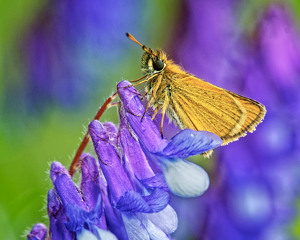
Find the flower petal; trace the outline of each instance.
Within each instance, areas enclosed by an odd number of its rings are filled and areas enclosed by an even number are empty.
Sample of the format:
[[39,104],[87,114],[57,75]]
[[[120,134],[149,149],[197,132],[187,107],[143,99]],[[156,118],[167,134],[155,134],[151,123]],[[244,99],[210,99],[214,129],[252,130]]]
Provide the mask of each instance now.
[[108,197],[106,189],[105,188],[102,196],[103,198],[104,212],[108,228],[118,239],[123,240],[128,240],[128,239],[125,227],[122,219],[121,212],[117,210],[118,209],[112,207]]
[[145,109],[140,99],[139,100],[139,95],[134,87],[127,87],[132,84],[127,81],[121,81],[118,85],[118,92],[121,99],[124,107],[127,113],[126,115],[131,127],[137,135],[140,142],[143,145],[151,152],[160,152],[168,143],[166,139],[162,139],[160,132],[147,113],[146,112],[143,119],[141,122],[141,118],[144,113]]
[[147,188],[152,189],[156,188],[160,188],[166,191],[170,190],[169,189],[167,185],[163,174],[162,173],[158,173],[160,174],[157,174],[152,177],[140,180],[139,181]]
[[45,240],[47,236],[47,228],[44,224],[40,223],[36,223],[38,224],[35,224],[30,232],[27,236],[27,240]]
[[102,213],[102,199],[100,194],[94,209],[92,211],[88,212],[72,204],[67,204],[65,207],[69,222],[66,223],[66,227],[71,231],[74,232],[79,233],[85,228],[89,230],[93,229],[95,225],[99,223]]
[[102,229],[97,228],[99,236],[100,236],[101,240],[118,240],[114,234],[109,231]]
[[133,212],[151,213],[160,211],[166,207],[168,205],[169,201],[169,194],[166,192],[160,189],[156,188],[150,195],[146,196],[142,196],[138,193],[134,191],[127,191],[124,196],[122,196],[119,200],[116,205],[116,208],[124,212],[130,212],[135,213]]
[[152,212],[158,212],[164,209],[168,204],[170,200],[170,198],[169,194],[165,191],[161,189],[157,188],[155,188],[153,192],[150,195],[142,197],[144,198],[144,199],[151,208]]
[[77,240],[99,240],[93,233],[85,229],[78,234],[76,234]]
[[138,179],[143,179],[153,177],[154,173],[150,166],[144,153],[142,150],[140,145],[137,139],[133,136],[134,134],[131,129],[127,120],[125,111],[124,106],[121,106],[119,110],[120,121],[119,138],[123,151],[125,158],[125,165],[127,169],[130,165],[133,171],[133,175]]
[[148,233],[151,240],[169,240],[168,236],[156,225],[151,222],[148,218],[148,214],[137,214],[138,217],[146,229]]
[[63,174],[67,174],[67,175],[69,174],[65,167],[59,162],[56,161],[51,164],[50,175],[51,179],[54,184],[55,181],[57,176]]
[[83,193],[83,196],[87,205],[89,209],[90,210],[94,208],[98,199],[99,196],[101,196],[101,193],[99,179],[99,175],[98,166],[94,157],[88,154],[83,154],[81,157],[82,161],[81,168],[82,178],[81,185],[81,189]]
[[200,154],[215,148],[219,146],[223,143],[222,139],[216,135],[210,132],[206,131],[197,131],[190,129],[184,129],[172,138],[169,144],[163,149],[162,153],[167,157],[173,157],[186,158],[190,156]]
[[172,233],[177,229],[178,225],[178,220],[177,215],[174,209],[169,205],[167,205],[162,211],[154,213],[151,213],[147,214],[148,219],[157,226],[164,232],[167,234],[171,234]]
[[162,161],[163,165],[163,170],[166,181],[171,191],[175,194],[179,196],[188,198],[192,197],[196,197],[202,195],[207,189],[209,185],[209,179],[208,175],[203,168],[198,165],[186,160],[177,158],[173,159],[165,159]]
[[151,210],[149,206],[139,193],[138,193],[134,191],[127,191],[124,196],[121,197],[117,203],[115,207],[121,211],[124,212],[150,212]]
[[141,222],[136,216],[135,214],[126,213],[122,213],[122,218],[128,235],[128,239],[133,240],[150,240],[149,234],[148,233],[144,226]]
[[[81,168],[82,177],[81,184],[81,190],[83,194],[83,197],[87,206],[89,211],[93,210],[95,207],[100,196],[101,199],[100,178],[99,172],[98,168],[99,168],[94,157],[89,154],[84,153],[81,157],[82,161]],[[99,223],[95,224],[100,228],[107,229],[104,213],[101,217]]]
[[104,122],[103,125],[104,128],[109,137],[109,140],[116,145],[117,141],[118,130],[116,126],[111,122]]
[[48,204],[47,209],[48,207],[48,213],[50,222],[50,226],[52,239],[60,239],[73,240],[73,233],[72,233],[66,228],[65,223],[66,221],[67,223],[67,216],[66,216],[64,208],[61,202],[57,197],[56,193],[54,189],[50,189],[48,192],[48,201],[47,199]]
[[84,209],[88,210],[83,200],[81,194],[80,196],[79,191],[68,174],[61,174],[56,176],[56,179],[54,183],[55,188],[64,206],[66,206],[69,204],[71,204],[83,209]]
[[102,124],[99,121],[95,120],[90,123],[89,127],[89,131],[94,145],[95,151],[97,155],[100,160],[99,163],[108,185],[110,193],[113,199],[116,203],[120,197],[124,195],[126,191],[129,191],[133,189],[132,185],[124,169],[119,157],[117,148],[114,143],[110,141],[109,136]]

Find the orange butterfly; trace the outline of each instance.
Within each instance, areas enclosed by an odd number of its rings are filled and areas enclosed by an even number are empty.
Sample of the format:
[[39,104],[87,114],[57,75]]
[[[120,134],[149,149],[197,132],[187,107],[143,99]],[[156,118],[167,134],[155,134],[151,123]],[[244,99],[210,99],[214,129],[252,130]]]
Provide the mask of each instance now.
[[[146,75],[141,78],[130,82],[139,82],[135,86],[147,81],[145,89],[148,99],[148,103],[144,113],[151,107],[155,109],[152,120],[160,110],[162,114],[161,125],[161,133],[163,136],[163,122],[166,114],[182,129],[187,128],[212,132],[222,138],[224,145],[236,140],[241,136],[245,136],[248,131],[253,132],[258,124],[262,121],[266,113],[265,107],[257,101],[242,96],[223,89],[213,85],[186,72],[172,61],[167,59],[165,52],[159,49],[153,51],[137,41],[131,34],[127,33],[127,37],[141,46],[145,52],[142,58],[142,70]],[[69,170],[71,177],[80,166],[80,157],[82,153],[89,141],[89,134],[87,131],[74,157]],[[110,104],[118,95],[118,91],[109,97],[96,114],[94,118],[98,120],[106,109],[116,104]],[[203,154],[208,156],[212,151]]]
[[145,52],[142,58],[142,70],[146,75],[142,78],[132,82],[140,81],[137,85],[141,83],[146,82],[145,90],[148,98],[148,104],[145,111],[151,106],[154,110],[153,119],[160,110],[162,115],[161,124],[161,134],[163,134],[163,122],[166,114],[171,119],[182,129],[187,128],[212,132],[222,138],[224,145],[236,140],[241,136],[245,136],[247,132],[253,132],[258,124],[262,121],[266,113],[265,107],[260,103],[254,100],[250,99],[213,85],[186,72],[171,60],[167,59],[166,53],[160,49],[154,50],[148,48],[137,41],[131,34],[127,33],[127,37],[141,46]]

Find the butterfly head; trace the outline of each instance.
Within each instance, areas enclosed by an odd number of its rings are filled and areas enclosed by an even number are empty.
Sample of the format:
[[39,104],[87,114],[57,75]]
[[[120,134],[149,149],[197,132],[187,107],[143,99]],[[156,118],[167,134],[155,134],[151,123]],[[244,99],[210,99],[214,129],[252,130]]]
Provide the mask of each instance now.
[[142,71],[146,74],[151,74],[163,71],[165,69],[167,60],[166,55],[162,50],[158,49],[154,51],[150,54],[147,52],[144,53],[142,57]]
[[136,40],[131,34],[127,33],[126,32],[126,36],[131,40],[140,45],[145,52],[143,55],[142,60],[142,71],[146,74],[151,74],[163,71],[166,66],[167,58],[165,52],[159,49],[155,50],[150,49]]

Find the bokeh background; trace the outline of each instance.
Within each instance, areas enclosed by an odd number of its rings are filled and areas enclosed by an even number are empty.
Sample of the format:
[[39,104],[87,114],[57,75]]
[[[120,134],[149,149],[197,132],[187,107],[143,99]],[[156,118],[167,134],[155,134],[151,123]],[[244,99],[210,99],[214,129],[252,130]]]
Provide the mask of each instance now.
[[[159,47],[167,51],[168,55],[189,72],[219,86],[262,102],[267,108],[267,116],[256,132],[216,151],[212,159],[203,159],[199,156],[192,159],[206,168],[211,178],[211,187],[202,197],[194,199],[179,199],[173,196],[172,203],[179,214],[179,228],[173,236],[177,239],[250,239],[274,240],[300,239],[299,197],[300,169],[300,19],[300,0],[271,1],[261,0],[162,0],[143,1],[133,0],[94,1],[66,0],[39,1],[35,0],[20,1],[11,0],[0,4],[0,170],[0,239],[19,239],[25,236],[35,222],[47,223],[46,212],[46,194],[51,185],[49,179],[49,164],[56,159],[68,167],[83,134],[84,129],[106,98],[115,91],[116,82],[124,79],[133,80],[141,77],[140,64],[142,53],[140,48],[125,37],[125,32],[131,32],[139,41],[152,48]],[[118,123],[117,109],[109,109],[101,119]]]

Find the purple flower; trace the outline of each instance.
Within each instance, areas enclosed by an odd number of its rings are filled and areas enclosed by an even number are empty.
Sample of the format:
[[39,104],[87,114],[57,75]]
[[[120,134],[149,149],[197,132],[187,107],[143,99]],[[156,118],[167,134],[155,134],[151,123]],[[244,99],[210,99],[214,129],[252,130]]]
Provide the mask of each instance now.
[[120,106],[120,123],[119,130],[113,123],[106,123],[102,124],[96,120],[92,121],[89,126],[89,132],[99,162],[99,166],[94,157],[86,153],[81,155],[81,180],[80,189],[76,186],[68,172],[59,162],[54,162],[51,167],[51,177],[54,187],[48,193],[48,213],[50,221],[50,238],[55,239],[117,239],[166,239],[170,239],[172,233],[177,229],[178,221],[176,212],[169,204],[170,199],[169,190],[180,196],[187,197],[199,196],[207,189],[209,182],[208,174],[199,166],[184,159],[190,156],[208,151],[222,144],[222,140],[214,134],[205,131],[199,132],[187,129],[175,135],[170,141],[162,139],[158,130],[147,114],[141,123],[141,118],[144,108],[135,89],[131,87],[129,82],[123,81],[118,86],[118,91],[122,102]]
[[[94,209],[97,205],[99,200],[101,200],[101,190],[102,192],[104,188],[100,189],[101,184],[101,180],[99,174],[98,166],[95,159],[91,155],[87,154],[83,154],[81,157],[82,161],[81,170],[82,174],[81,189],[83,197],[88,208],[89,209]],[[104,214],[102,214],[98,223],[96,223],[96,226],[100,228],[107,229],[106,222]]]
[[132,87],[127,87],[131,85],[128,81],[123,81],[118,84],[118,92],[123,104],[128,122],[136,135],[143,150],[146,155],[156,167],[163,173],[169,188],[175,194],[184,197],[193,197],[201,195],[208,188],[209,180],[207,173],[199,166],[193,163],[183,159],[193,155],[200,154],[212,149],[222,144],[222,140],[217,136],[211,133],[204,131],[196,131],[188,129],[183,130],[172,138],[170,142],[162,138],[157,128],[151,120],[147,113],[141,122],[141,117],[145,110],[139,98],[138,92]]
[[135,135],[132,131],[126,116],[126,112],[123,105],[121,106],[119,111],[120,121],[119,134],[120,144],[122,148],[124,156],[124,164],[131,181],[135,186],[141,193],[148,190],[145,189],[151,189],[156,187],[168,190],[168,186],[167,186],[163,176],[160,172],[156,173],[153,170],[157,170],[154,165],[151,167],[144,152],[140,145],[138,140]]
[[92,121],[89,126],[89,131],[99,163],[89,154],[81,154],[81,179],[80,190],[73,181],[67,170],[58,162],[54,162],[51,167],[51,177],[54,187],[48,193],[48,213],[50,221],[50,238],[55,239],[117,239],[142,239],[170,239],[170,235],[177,229],[178,221],[176,212],[169,204],[170,199],[169,190],[180,196],[187,197],[199,196],[207,189],[209,181],[207,173],[199,166],[184,159],[189,156],[205,152],[222,144],[221,139],[212,133],[187,130],[182,131],[173,137],[170,142],[162,138],[156,127],[147,114],[141,123],[140,121],[144,108],[135,89],[127,86],[131,83],[124,81],[118,85],[118,91],[123,102],[120,106],[120,125],[118,130],[113,123],[106,123],[102,124],[96,120]]
[[48,194],[48,211],[50,222],[51,235],[52,239],[74,239],[76,235],[76,239],[84,239],[88,236],[92,239],[103,239],[104,235],[108,239],[116,239],[110,232],[106,231],[107,228],[102,209],[102,200],[100,190],[98,166],[97,166],[94,158],[87,154],[82,155],[82,173],[81,192],[73,182],[66,169],[58,162],[54,162],[51,167],[51,178],[54,185],[54,189],[51,189]]
[[69,231],[66,227],[65,223],[67,222],[67,218],[64,207],[58,197],[54,189],[50,189],[48,193],[48,205],[47,207],[50,224],[49,228],[51,229],[50,236],[51,238],[56,239],[72,239],[74,238],[74,234]]
[[[169,194],[165,191],[159,188],[155,188],[153,191],[142,194],[136,191],[135,187],[132,184],[126,172],[119,156],[120,155],[115,140],[110,136],[115,136],[111,131],[109,135],[109,130],[115,131],[113,128],[106,128],[98,121],[94,120],[89,127],[89,131],[94,144],[96,154],[97,154],[101,168],[107,182],[107,185],[111,207],[112,206],[120,211],[121,219],[125,227],[129,239],[135,239],[138,232],[139,239],[147,239],[155,237],[161,239],[168,239],[169,231],[165,232],[162,230],[171,230],[172,232],[176,229],[161,229],[160,225],[165,226],[166,222],[161,221],[167,218],[156,219],[153,217],[156,213],[164,215],[163,213],[168,214],[169,212],[163,211],[167,206],[169,202]],[[173,223],[174,219],[168,219],[169,222]],[[171,217],[175,217],[177,219],[176,214]]]
[[47,228],[44,224],[40,223],[34,225],[31,231],[27,236],[27,240],[45,240],[47,236]]
[[[122,105],[119,112],[120,119],[119,134],[120,144],[122,148],[123,152],[123,161],[128,175],[132,183],[140,194],[150,194],[153,190],[158,189],[168,190],[168,187],[164,179],[163,174],[159,173],[155,174],[148,161],[146,156],[143,151],[138,141],[134,136],[134,134],[130,128],[129,124],[126,117],[126,113],[124,108]],[[176,213],[174,209],[168,204],[162,211],[148,215],[149,218],[152,222],[157,224],[162,231],[166,233],[170,233],[174,232],[177,228],[178,222]]]

